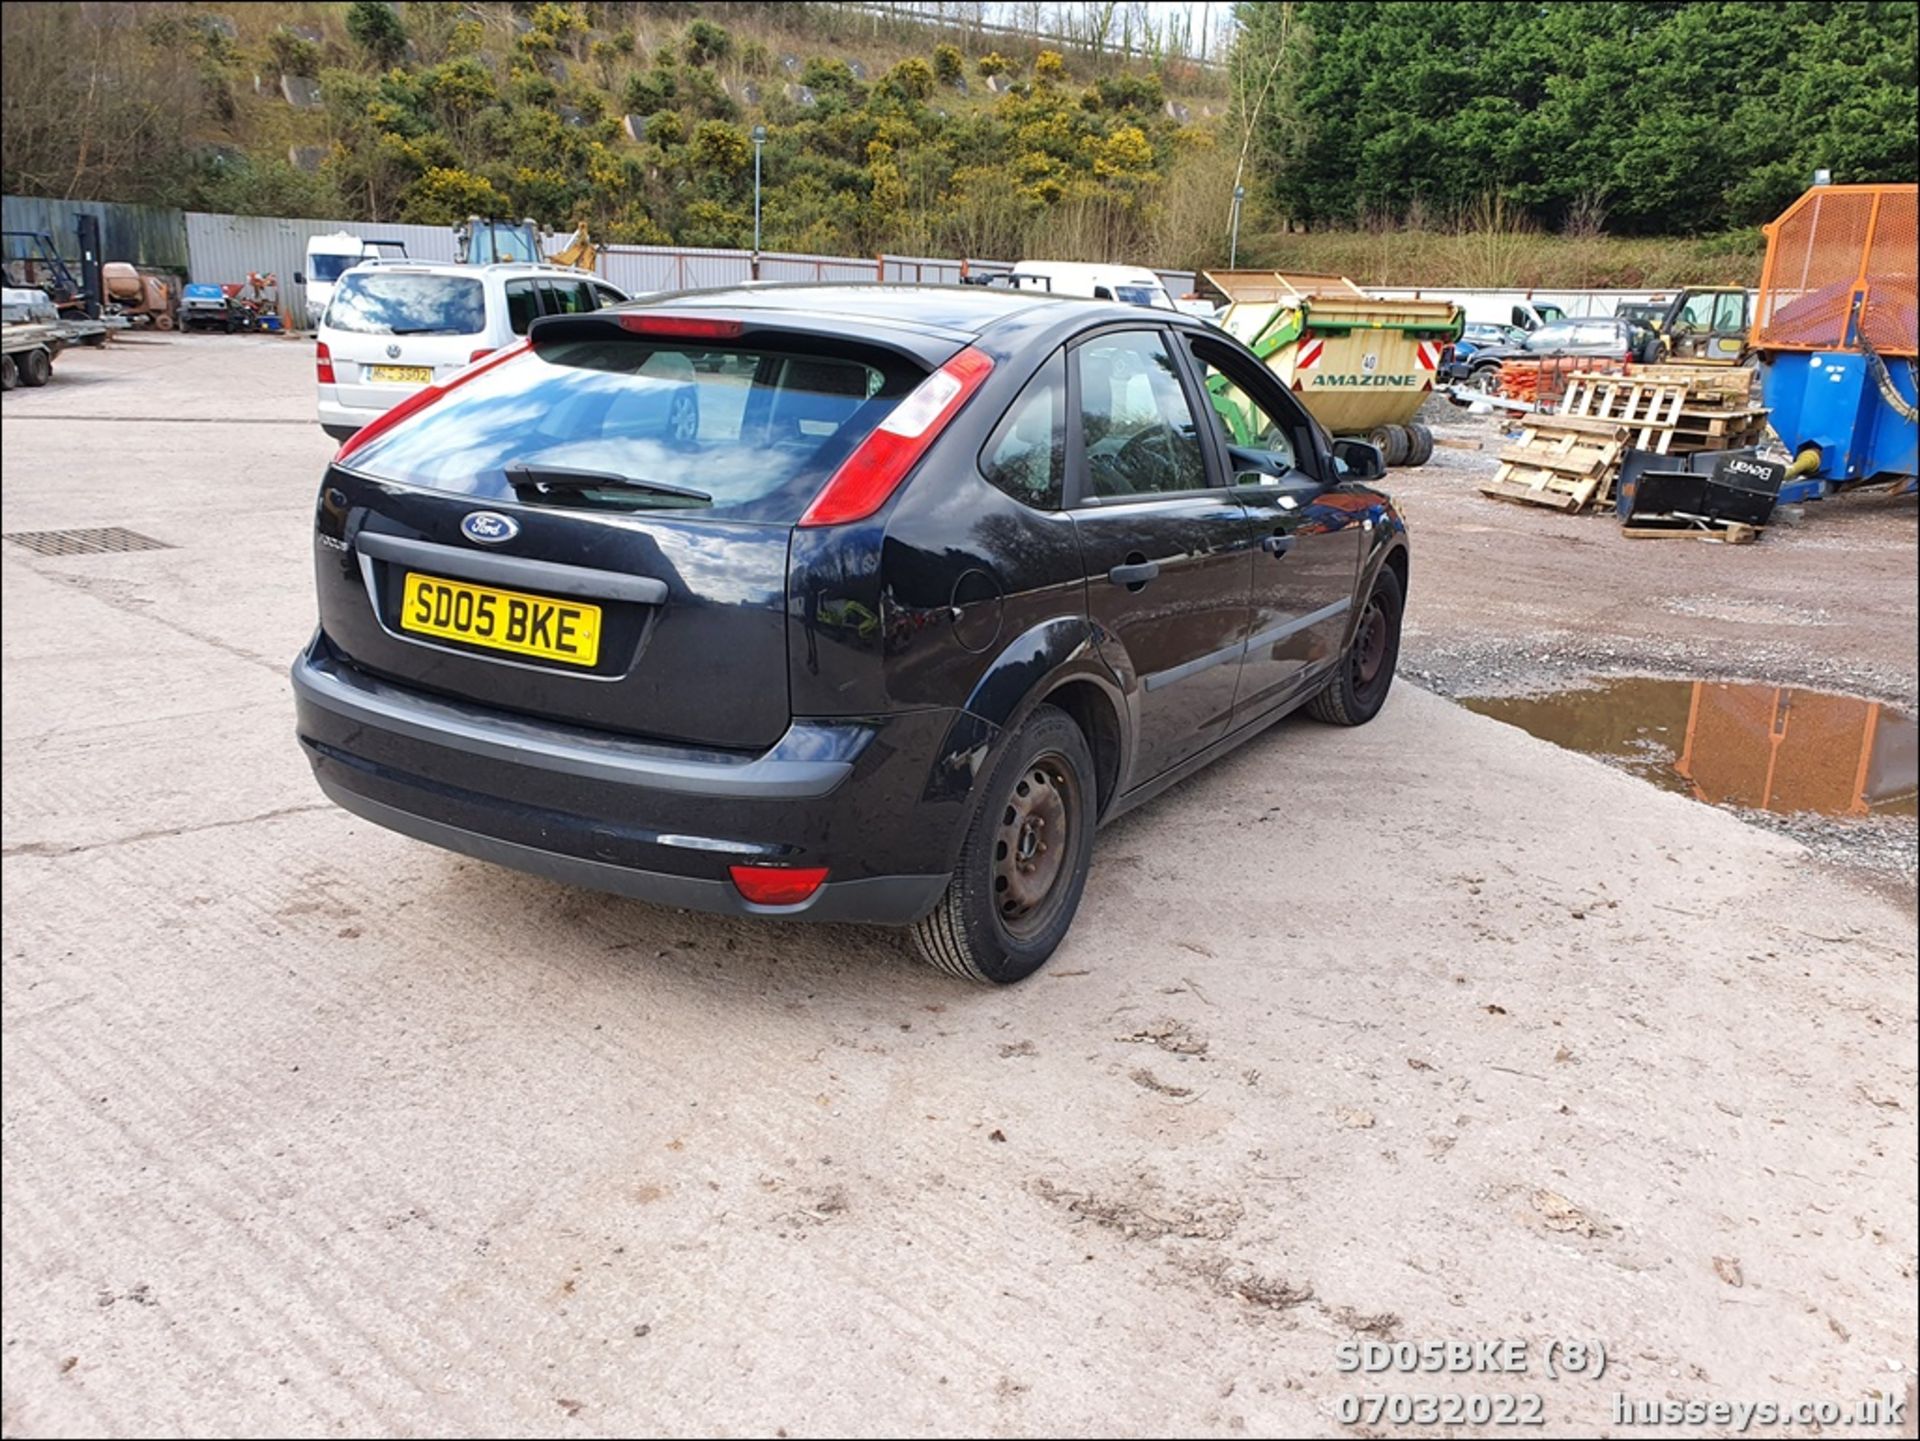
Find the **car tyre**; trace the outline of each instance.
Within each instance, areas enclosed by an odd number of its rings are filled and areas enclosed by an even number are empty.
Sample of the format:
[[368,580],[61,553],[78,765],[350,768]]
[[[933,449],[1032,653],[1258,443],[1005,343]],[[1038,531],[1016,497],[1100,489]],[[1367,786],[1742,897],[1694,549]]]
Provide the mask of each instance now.
[[1306,704],[1307,713],[1326,723],[1347,726],[1363,725],[1379,713],[1390,690],[1397,661],[1405,595],[1397,572],[1383,565],[1376,577],[1349,646],[1330,681]]
[[41,387],[48,383],[52,375],[52,361],[49,352],[43,348],[37,348],[26,352],[18,358],[19,383],[27,387]]
[[1409,424],[1406,428],[1409,438],[1407,465],[1415,467],[1424,465],[1431,459],[1434,448],[1434,439],[1432,430],[1426,425],[1416,422]]
[[1406,462],[1408,439],[1406,429],[1396,424],[1383,424],[1372,429],[1367,436],[1368,441],[1381,451],[1383,463],[1390,468],[1399,466]]
[[19,384],[19,371],[13,355],[0,356],[0,390],[11,391]]
[[1501,378],[1501,370],[1498,362],[1493,362],[1471,371],[1467,380],[1469,387],[1485,395],[1496,395],[1500,392]]
[[910,946],[921,960],[958,978],[986,984],[1013,984],[1035,973],[1053,953],[1072,923],[1089,872],[1096,818],[1095,774],[1090,749],[1078,726],[1063,710],[1042,704],[1009,740],[970,822],[951,881],[936,907],[910,929]]

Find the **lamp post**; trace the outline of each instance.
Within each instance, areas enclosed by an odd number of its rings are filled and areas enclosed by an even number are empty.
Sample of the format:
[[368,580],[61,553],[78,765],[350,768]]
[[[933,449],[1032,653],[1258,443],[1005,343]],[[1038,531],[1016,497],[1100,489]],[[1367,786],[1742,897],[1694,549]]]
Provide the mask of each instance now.
[[755,124],[751,133],[754,152],[754,215],[751,272],[753,279],[758,280],[760,275],[761,228],[762,166],[762,151],[766,138],[766,127],[762,124]]
[[1236,184],[1233,192],[1232,203],[1230,253],[1230,268],[1237,268],[1237,251],[1238,233],[1245,190],[1243,185]]

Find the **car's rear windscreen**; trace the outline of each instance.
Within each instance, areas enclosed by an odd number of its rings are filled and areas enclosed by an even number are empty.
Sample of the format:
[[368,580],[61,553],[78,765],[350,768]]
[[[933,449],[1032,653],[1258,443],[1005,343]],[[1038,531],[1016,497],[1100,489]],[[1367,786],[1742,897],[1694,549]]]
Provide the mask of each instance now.
[[326,326],[351,333],[405,335],[473,335],[485,330],[486,315],[483,283],[478,278],[387,272],[376,270],[352,270],[345,272],[325,314]]
[[734,519],[794,522],[836,467],[926,374],[890,352],[803,342],[796,349],[614,339],[550,342],[482,373],[354,453],[345,464],[375,478],[480,497],[605,510],[699,512]]

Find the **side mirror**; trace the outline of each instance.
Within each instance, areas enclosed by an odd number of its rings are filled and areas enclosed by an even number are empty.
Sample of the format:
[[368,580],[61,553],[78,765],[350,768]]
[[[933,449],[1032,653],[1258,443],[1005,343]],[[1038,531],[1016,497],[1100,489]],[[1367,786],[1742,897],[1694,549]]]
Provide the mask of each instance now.
[[307,283],[303,272],[297,271],[294,274],[294,280],[297,285],[303,286]]
[[1342,438],[1333,442],[1333,456],[1335,467],[1342,479],[1369,481],[1383,479],[1387,472],[1382,454],[1379,448],[1365,441]]

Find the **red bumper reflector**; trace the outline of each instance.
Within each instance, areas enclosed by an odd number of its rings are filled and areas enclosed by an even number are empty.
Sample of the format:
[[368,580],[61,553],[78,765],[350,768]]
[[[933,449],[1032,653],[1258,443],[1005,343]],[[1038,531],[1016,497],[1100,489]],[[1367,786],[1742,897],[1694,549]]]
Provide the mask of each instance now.
[[755,904],[775,906],[797,904],[811,898],[825,881],[828,874],[828,867],[793,868],[789,867],[735,865],[728,868],[737,889],[746,900]]

